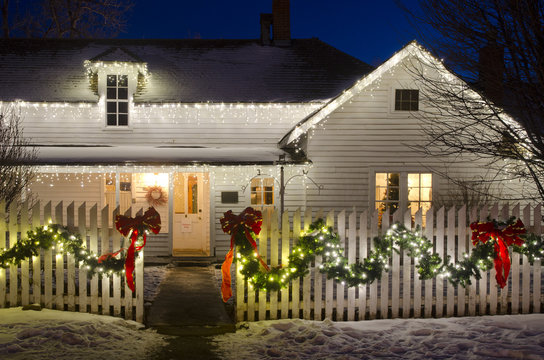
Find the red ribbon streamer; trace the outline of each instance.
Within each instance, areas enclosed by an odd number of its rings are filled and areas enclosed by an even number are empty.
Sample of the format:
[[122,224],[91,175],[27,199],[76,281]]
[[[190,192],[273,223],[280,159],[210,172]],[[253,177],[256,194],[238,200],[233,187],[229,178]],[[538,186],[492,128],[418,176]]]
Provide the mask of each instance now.
[[496,280],[498,285],[503,289],[507,284],[507,279],[509,275],[511,264],[508,247],[513,244],[520,246],[525,242],[518,236],[526,233],[523,222],[519,219],[513,224],[511,224],[502,229],[496,227],[495,222],[472,223],[470,227],[472,231],[472,241],[474,246],[479,242],[485,243],[490,239],[495,240],[494,247],[495,252],[494,265],[496,272]]
[[[160,214],[151,206],[143,215],[132,218],[121,215],[117,215],[115,222],[116,228],[125,238],[130,233],[131,242],[127,251],[127,255],[125,261],[125,269],[127,284],[130,289],[134,292],[135,288],[134,279],[135,253],[141,250],[146,245],[146,230],[152,231],[155,235],[159,233],[161,226]],[[143,234],[143,241],[142,245],[138,246],[135,245],[138,238],[139,234]],[[111,254],[100,256],[110,256]],[[116,253],[117,255],[121,250]]]
[[230,269],[232,264],[236,233],[242,232],[254,249],[261,264],[269,272],[269,268],[257,251],[257,245],[251,233],[253,232],[256,236],[260,233],[262,222],[262,214],[261,212],[250,207],[248,207],[238,216],[233,214],[231,210],[224,213],[224,217],[220,219],[221,224],[224,232],[231,235],[231,240],[230,249],[226,256],[221,268],[222,274],[222,283],[221,290],[223,301],[226,302],[232,295]]

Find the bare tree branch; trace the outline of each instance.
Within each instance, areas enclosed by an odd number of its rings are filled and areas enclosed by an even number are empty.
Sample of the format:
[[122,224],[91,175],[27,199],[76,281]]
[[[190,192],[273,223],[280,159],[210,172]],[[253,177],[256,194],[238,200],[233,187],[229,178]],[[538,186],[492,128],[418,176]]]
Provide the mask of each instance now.
[[[424,45],[440,58],[444,59],[445,65],[461,77],[463,82],[454,83],[449,79],[435,75],[444,69],[417,69],[412,71],[420,81],[424,100],[432,111],[424,112],[423,129],[429,141],[418,149],[429,156],[469,155],[482,161],[508,179],[533,182],[536,192],[528,197],[544,201],[544,0],[420,0],[421,12],[412,11],[405,6],[412,22],[418,24]],[[440,121],[437,117],[447,117],[450,121]],[[484,96],[474,96],[475,92]]]
[[114,37],[125,29],[127,16],[133,5],[133,0],[31,0],[21,3],[17,0],[2,0],[2,28],[4,37],[59,38],[73,38]]
[[34,172],[33,167],[29,165],[36,159],[37,153],[35,149],[29,150],[29,139],[23,138],[23,130],[21,126],[21,117],[19,107],[15,104],[0,106],[0,180],[0,201],[4,200],[7,206],[22,194],[34,177]]

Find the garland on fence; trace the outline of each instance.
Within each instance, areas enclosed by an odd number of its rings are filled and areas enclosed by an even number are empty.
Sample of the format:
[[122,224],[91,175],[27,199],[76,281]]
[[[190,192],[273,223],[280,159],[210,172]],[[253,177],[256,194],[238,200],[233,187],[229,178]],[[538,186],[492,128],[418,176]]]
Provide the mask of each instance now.
[[[287,287],[290,281],[304,276],[309,273],[309,266],[317,256],[323,256],[319,271],[326,274],[329,279],[335,279],[351,287],[371,283],[382,276],[383,270],[388,271],[390,258],[393,252],[399,253],[403,249],[408,256],[417,259],[416,266],[420,279],[424,280],[443,275],[454,285],[466,286],[471,284],[471,277],[481,278],[480,271],[490,270],[494,265],[497,270],[497,282],[502,288],[505,284],[499,281],[499,275],[504,279],[508,278],[509,263],[506,259],[507,253],[503,252],[503,245],[512,246],[514,251],[527,256],[531,264],[544,256],[544,243],[542,237],[531,234],[527,235],[520,220],[511,219],[506,222],[471,223],[474,248],[455,264],[450,263],[449,255],[444,261],[438,254],[433,253],[433,243],[422,235],[419,227],[413,232],[400,223],[394,224],[383,237],[374,237],[373,242],[374,246],[368,257],[349,265],[337,234],[322,219],[318,219],[310,225],[307,231],[303,231],[298,242],[289,255],[286,266],[265,267],[256,247],[256,236],[260,231],[262,216],[260,212],[247,207],[239,216],[234,216],[230,210],[221,221],[224,231],[231,234],[231,263],[232,261],[232,248],[236,246],[240,272],[253,288],[260,290],[277,290]],[[229,263],[223,263],[223,284],[222,288],[223,300],[227,301],[231,297]]]
[[133,276],[135,255],[145,246],[146,234],[150,231],[158,233],[160,229],[160,217],[154,208],[149,208],[143,215],[132,218],[118,215],[116,219],[116,228],[125,237],[129,236],[131,241],[127,250],[123,248],[115,252],[99,256],[87,248],[84,242],[79,234],[70,232],[67,228],[57,224],[51,224],[37,227],[33,230],[28,231],[26,238],[18,240],[13,247],[0,252],[0,267],[6,268],[12,265],[18,265],[23,261],[39,255],[42,249],[47,250],[51,249],[56,250],[57,255],[63,254],[72,255],[79,267],[87,270],[87,274],[91,277],[97,274],[101,275],[126,274],[127,284],[132,291],[134,291],[134,283]]

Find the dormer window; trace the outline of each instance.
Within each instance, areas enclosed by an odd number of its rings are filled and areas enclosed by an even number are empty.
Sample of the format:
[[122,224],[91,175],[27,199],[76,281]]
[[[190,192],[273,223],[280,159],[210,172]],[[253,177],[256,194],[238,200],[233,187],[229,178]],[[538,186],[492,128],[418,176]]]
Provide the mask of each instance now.
[[419,111],[419,90],[407,89],[395,89],[395,111]]
[[133,119],[129,120],[134,104],[134,94],[144,85],[149,74],[147,70],[147,64],[135,54],[127,50],[120,47],[112,47],[83,63],[90,81],[90,87],[98,97],[101,110],[101,122],[105,131],[115,131],[128,132],[132,131]]
[[115,75],[109,74],[107,75],[106,92],[106,106],[107,126],[128,126],[128,111],[129,107],[128,92],[128,75]]

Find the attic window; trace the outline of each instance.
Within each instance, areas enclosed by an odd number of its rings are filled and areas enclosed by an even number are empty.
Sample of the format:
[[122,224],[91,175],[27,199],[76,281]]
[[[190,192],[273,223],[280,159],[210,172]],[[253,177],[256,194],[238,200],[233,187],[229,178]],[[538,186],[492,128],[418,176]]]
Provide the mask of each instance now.
[[395,89],[395,111],[419,111],[419,90],[405,89]]
[[107,123],[108,126],[128,126],[128,75],[107,75],[106,94],[106,101]]

